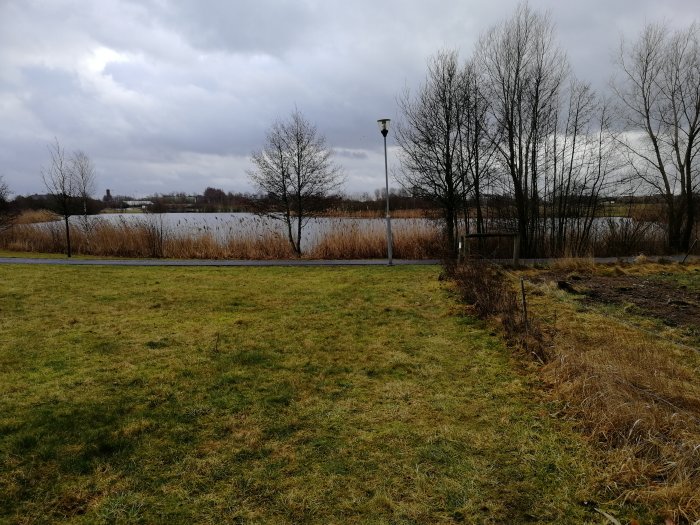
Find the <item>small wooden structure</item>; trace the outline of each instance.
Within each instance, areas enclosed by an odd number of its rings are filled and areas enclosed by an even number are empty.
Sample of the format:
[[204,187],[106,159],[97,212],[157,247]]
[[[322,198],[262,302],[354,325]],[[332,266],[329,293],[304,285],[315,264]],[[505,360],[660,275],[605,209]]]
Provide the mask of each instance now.
[[460,236],[458,255],[458,261],[460,261],[464,258],[470,257],[470,248],[469,243],[465,241],[470,238],[495,238],[504,237],[513,239],[513,254],[512,261],[514,266],[518,266],[520,257],[520,236],[516,233],[474,233]]

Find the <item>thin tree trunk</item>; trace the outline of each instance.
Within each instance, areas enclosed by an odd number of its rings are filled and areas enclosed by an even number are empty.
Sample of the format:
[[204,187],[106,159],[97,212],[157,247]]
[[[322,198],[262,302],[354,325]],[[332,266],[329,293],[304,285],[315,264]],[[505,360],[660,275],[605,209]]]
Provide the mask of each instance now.
[[70,234],[69,219],[68,215],[65,215],[64,218],[66,234],[67,252],[67,257],[71,257],[72,256],[71,245]]
[[287,227],[288,239],[295,253],[297,250],[294,240],[292,228],[292,220],[291,215],[288,209],[285,212],[285,222]]

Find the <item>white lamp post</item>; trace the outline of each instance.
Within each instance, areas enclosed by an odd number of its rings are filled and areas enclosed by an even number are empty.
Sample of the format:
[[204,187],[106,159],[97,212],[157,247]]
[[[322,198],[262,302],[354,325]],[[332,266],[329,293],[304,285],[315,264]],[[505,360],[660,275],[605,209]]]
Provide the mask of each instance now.
[[384,139],[385,172],[386,192],[386,215],[387,231],[388,265],[393,265],[392,248],[392,241],[391,222],[389,200],[388,168],[387,157],[387,149],[386,140],[390,119],[379,119],[378,121],[381,133]]

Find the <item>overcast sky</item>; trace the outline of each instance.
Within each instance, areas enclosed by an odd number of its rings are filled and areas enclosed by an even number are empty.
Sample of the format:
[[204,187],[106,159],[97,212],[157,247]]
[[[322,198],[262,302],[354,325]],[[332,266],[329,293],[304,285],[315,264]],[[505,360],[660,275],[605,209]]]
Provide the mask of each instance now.
[[[56,138],[68,150],[84,150],[96,166],[98,197],[109,187],[113,194],[145,195],[174,192],[201,193],[208,185],[236,192],[254,191],[246,175],[251,151],[261,146],[266,130],[276,118],[285,118],[297,107],[327,138],[346,174],[346,193],[371,192],[383,185],[383,149],[376,119],[397,117],[396,96],[406,87],[417,88],[424,77],[427,58],[441,49],[458,49],[463,58],[469,57],[480,34],[512,13],[516,0],[289,0],[0,0],[0,172],[14,194],[43,193],[40,170],[48,163],[47,145]],[[700,0],[530,0],[532,8],[550,13],[575,74],[603,91],[613,70],[612,59],[622,34],[634,38],[646,22],[664,21],[678,27],[700,18]],[[395,151],[389,150],[389,164],[396,164]]]

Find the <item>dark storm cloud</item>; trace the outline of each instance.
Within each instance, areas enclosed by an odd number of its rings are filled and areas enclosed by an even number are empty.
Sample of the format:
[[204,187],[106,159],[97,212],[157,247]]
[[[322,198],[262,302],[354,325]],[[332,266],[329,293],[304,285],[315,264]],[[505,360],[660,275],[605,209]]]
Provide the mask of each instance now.
[[[426,59],[440,49],[458,49],[463,59],[469,56],[481,33],[512,13],[516,0],[487,2],[446,0],[438,2],[357,0],[353,2],[264,0],[242,1],[103,0],[0,1],[0,109],[4,121],[0,133],[0,172],[17,194],[42,191],[39,172],[47,160],[46,144],[56,136],[67,149],[83,149],[94,159],[101,188],[109,187],[118,193],[200,191],[212,184],[231,192],[252,190],[246,175],[251,150],[259,148],[271,123],[299,108],[327,138],[346,174],[348,192],[372,191],[383,184],[383,144],[375,120],[384,116],[396,120],[396,96],[406,88],[416,89],[424,77]],[[670,25],[686,24],[700,15],[696,0],[563,2],[559,0],[531,0],[533,9],[549,10],[575,74],[603,91],[614,68],[610,63],[622,33],[634,38],[646,21],[667,20]],[[389,134],[390,165],[395,162]]]

